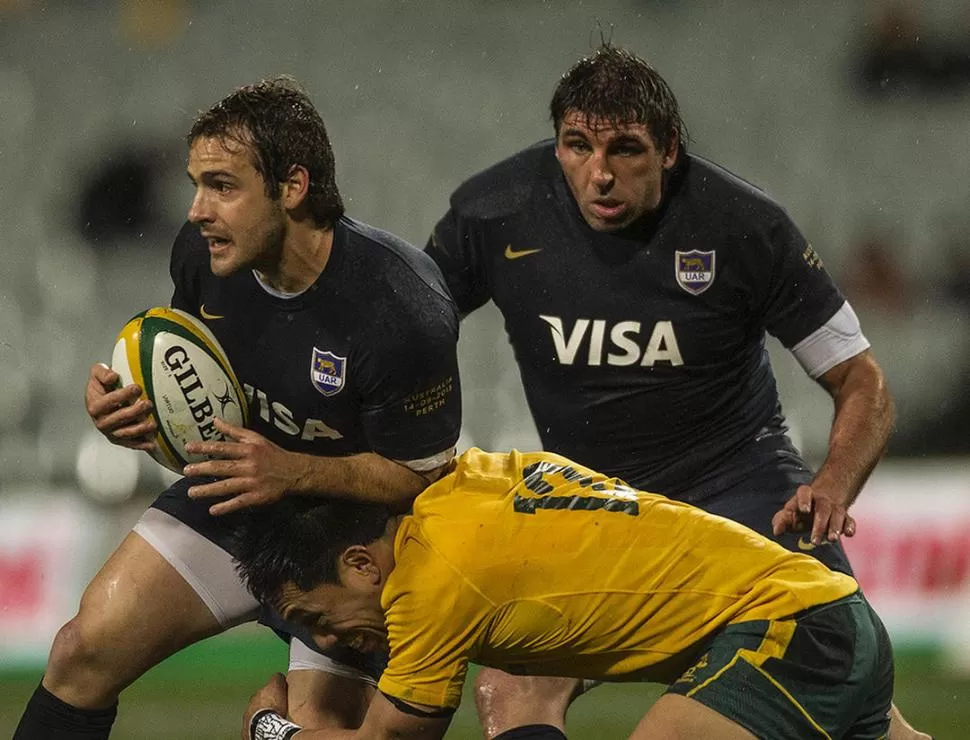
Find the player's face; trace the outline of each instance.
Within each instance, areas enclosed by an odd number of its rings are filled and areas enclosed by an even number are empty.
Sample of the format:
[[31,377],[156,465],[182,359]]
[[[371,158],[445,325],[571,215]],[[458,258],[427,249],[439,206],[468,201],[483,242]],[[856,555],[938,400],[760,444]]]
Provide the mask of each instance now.
[[200,137],[194,141],[190,149],[187,169],[189,177],[195,187],[195,193],[187,218],[199,227],[209,246],[211,269],[215,275],[226,276],[243,269],[254,268],[270,272],[279,257],[285,231],[284,210],[280,201],[267,197],[264,181],[253,165],[249,150],[241,145],[229,144],[229,149],[217,138]]
[[320,648],[326,649],[339,644],[364,652],[386,651],[388,647],[384,616],[380,601],[381,587],[368,587],[356,582],[348,584],[324,583],[308,591],[301,591],[293,584],[284,585],[281,599],[277,606],[284,619],[304,626],[309,629]]
[[615,231],[630,225],[641,217],[655,210],[660,205],[663,173],[674,165],[678,148],[675,135],[668,152],[658,150],[647,126],[643,124],[615,125],[595,119],[588,120],[580,112],[570,111],[564,117],[556,140],[556,154],[582,215],[592,229],[604,232]]

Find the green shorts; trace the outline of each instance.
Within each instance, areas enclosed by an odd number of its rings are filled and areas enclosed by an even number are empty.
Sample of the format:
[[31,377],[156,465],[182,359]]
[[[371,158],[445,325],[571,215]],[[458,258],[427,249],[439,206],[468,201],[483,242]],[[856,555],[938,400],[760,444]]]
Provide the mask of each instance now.
[[700,659],[666,690],[694,699],[741,725],[760,738],[802,740],[806,738],[845,738],[853,740],[876,740],[887,736],[893,689],[893,659],[890,641],[882,623],[862,595],[858,593],[781,620],[759,620],[730,625],[711,638],[702,648]]

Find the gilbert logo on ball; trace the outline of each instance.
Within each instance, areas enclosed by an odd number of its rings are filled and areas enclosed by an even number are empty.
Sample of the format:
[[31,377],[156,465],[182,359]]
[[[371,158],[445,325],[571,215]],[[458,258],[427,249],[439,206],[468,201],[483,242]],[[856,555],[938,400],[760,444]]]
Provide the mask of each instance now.
[[136,315],[122,329],[117,338],[112,356],[111,367],[120,375],[122,384],[136,383],[143,388],[143,396],[152,402],[157,426],[155,460],[177,473],[188,463],[203,460],[204,456],[186,454],[185,446],[189,441],[223,439],[213,421],[217,417],[237,426],[245,426],[249,419],[245,395],[223,349],[211,331],[198,319],[180,310],[164,307],[155,307]]

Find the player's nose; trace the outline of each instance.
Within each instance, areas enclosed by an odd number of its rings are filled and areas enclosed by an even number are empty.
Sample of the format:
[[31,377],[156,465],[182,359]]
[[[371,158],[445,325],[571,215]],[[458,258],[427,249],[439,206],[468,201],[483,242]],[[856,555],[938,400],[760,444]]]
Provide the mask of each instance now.
[[336,646],[338,639],[337,635],[330,633],[318,632],[314,634],[314,640],[317,646],[322,650],[327,650]]
[[605,162],[594,162],[592,165],[591,180],[594,187],[601,192],[607,190],[612,186],[615,179],[614,175]]
[[209,202],[203,192],[197,192],[190,205],[187,216],[188,220],[195,224],[200,224],[214,220]]

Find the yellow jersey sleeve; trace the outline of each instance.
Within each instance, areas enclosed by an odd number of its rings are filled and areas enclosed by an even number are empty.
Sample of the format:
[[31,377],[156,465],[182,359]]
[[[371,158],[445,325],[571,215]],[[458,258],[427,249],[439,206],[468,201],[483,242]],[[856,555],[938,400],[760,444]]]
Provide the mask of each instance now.
[[459,706],[470,654],[474,652],[493,605],[439,555],[422,536],[420,525],[412,518],[406,518],[397,536],[396,557],[397,564],[384,589],[382,600],[391,651],[388,665],[379,682],[379,690],[388,695],[412,703],[432,707],[455,708]]

